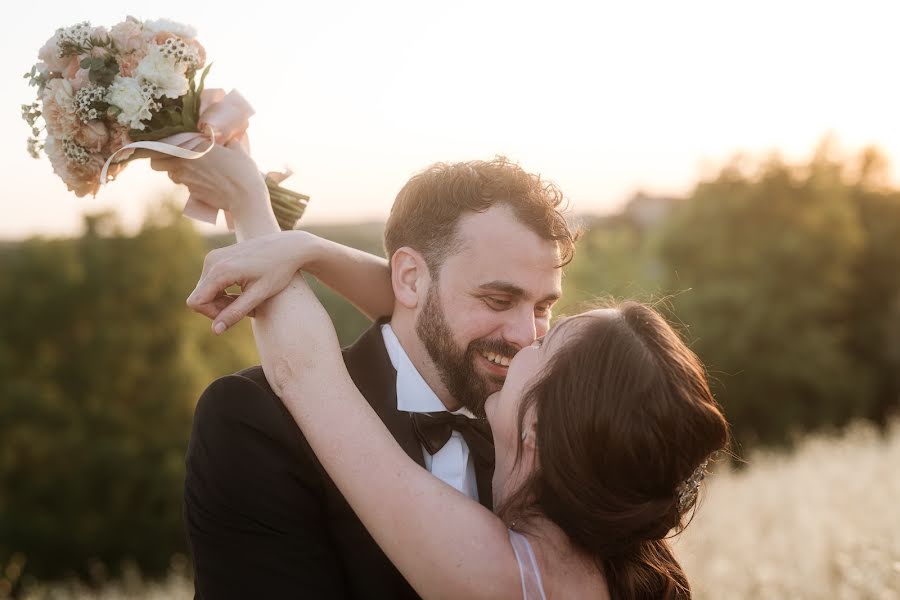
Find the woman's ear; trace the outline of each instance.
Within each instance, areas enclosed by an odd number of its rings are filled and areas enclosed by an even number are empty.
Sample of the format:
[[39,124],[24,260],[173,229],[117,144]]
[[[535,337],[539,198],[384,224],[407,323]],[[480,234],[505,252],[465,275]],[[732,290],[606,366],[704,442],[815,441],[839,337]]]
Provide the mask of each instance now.
[[526,413],[522,426],[522,435],[523,449],[528,452],[534,452],[536,448],[536,426],[537,422],[535,412],[533,407],[530,407]]
[[415,309],[425,298],[430,277],[426,263],[420,253],[408,247],[400,247],[391,257],[390,262],[392,285],[396,301],[408,309]]

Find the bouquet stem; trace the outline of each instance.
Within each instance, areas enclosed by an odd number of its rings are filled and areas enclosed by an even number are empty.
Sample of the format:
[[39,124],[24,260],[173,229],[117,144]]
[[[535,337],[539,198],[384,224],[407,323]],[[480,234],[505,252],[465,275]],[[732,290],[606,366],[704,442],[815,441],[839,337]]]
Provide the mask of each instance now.
[[310,197],[281,186],[272,175],[267,175],[265,178],[274,214],[279,225],[282,230],[291,230],[295,228],[297,223],[303,214],[309,201]]

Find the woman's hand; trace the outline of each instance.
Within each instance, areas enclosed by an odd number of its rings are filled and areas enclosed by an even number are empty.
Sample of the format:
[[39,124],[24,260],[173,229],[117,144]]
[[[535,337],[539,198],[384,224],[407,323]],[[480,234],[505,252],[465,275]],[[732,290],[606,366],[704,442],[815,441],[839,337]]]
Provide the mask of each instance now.
[[223,146],[216,144],[203,158],[191,160],[172,157],[156,152],[140,150],[135,154],[136,158],[149,157],[151,166],[155,170],[165,172],[174,183],[186,185],[194,198],[215,208],[229,211],[232,215],[237,236],[239,241],[262,236],[280,230],[271,208],[267,187],[263,176],[253,160],[238,143],[233,142]]
[[[285,231],[275,233],[211,251],[205,259],[200,280],[186,302],[189,307],[213,320],[213,330],[219,335],[249,314],[263,302],[285,288],[298,271],[316,258],[320,252],[320,239],[303,231]],[[231,285],[239,285],[243,292],[239,295],[228,294],[225,290]]]
[[186,185],[192,194],[215,208],[232,211],[237,217],[241,212],[261,206],[265,209],[268,205],[268,197],[264,178],[253,159],[236,143],[231,143],[226,146],[217,144],[202,158],[191,160],[174,157],[151,151],[138,151],[136,158],[149,157],[151,168],[157,171],[165,172],[174,183]]

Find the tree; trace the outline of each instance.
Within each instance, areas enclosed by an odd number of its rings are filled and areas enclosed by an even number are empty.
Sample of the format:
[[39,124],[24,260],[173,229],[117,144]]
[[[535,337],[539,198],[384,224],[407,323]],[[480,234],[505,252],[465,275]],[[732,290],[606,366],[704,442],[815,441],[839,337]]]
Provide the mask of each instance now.
[[793,430],[840,424],[872,410],[871,371],[848,349],[853,322],[854,271],[865,248],[865,233],[840,164],[828,159],[828,148],[824,145],[806,166],[794,169],[775,157],[761,164],[755,174],[749,174],[735,162],[724,168],[716,179],[699,184],[669,223],[658,247],[670,291],[678,292],[673,306],[680,319],[689,324],[695,349],[716,376],[718,395],[741,441],[784,441]]

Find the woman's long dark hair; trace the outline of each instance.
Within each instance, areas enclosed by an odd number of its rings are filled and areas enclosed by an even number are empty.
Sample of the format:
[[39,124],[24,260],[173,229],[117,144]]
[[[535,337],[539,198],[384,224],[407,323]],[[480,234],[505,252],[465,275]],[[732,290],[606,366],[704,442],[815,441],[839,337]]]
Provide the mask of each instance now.
[[554,521],[578,547],[594,558],[604,574],[613,599],[690,599],[690,586],[666,539],[671,530],[681,530],[696,498],[679,503],[681,487],[710,456],[729,445],[729,427],[710,390],[703,365],[665,320],[652,308],[631,301],[617,306],[611,318],[577,317],[559,326],[568,327],[579,321],[577,334],[558,350],[537,383],[527,393],[519,411],[519,429],[530,406],[536,411],[537,468],[497,511],[508,522],[525,520],[537,512]]

